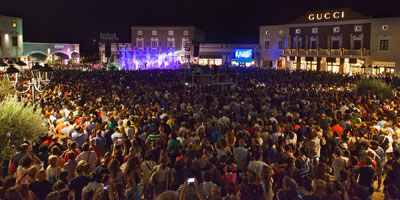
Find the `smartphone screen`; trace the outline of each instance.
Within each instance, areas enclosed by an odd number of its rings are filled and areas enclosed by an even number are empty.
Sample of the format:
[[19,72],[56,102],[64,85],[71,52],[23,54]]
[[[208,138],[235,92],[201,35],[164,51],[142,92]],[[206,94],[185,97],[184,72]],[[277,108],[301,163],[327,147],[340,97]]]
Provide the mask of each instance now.
[[195,182],[195,178],[188,178],[188,183],[191,184],[189,183],[194,183]]

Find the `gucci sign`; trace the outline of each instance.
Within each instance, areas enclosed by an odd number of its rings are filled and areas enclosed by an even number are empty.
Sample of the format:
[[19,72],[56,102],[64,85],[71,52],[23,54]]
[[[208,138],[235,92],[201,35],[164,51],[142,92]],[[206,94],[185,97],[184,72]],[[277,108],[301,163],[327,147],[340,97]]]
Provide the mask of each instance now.
[[316,13],[312,13],[308,15],[308,20],[311,21],[332,20],[330,19],[343,19],[345,16],[345,12],[343,11],[334,11],[334,12]]

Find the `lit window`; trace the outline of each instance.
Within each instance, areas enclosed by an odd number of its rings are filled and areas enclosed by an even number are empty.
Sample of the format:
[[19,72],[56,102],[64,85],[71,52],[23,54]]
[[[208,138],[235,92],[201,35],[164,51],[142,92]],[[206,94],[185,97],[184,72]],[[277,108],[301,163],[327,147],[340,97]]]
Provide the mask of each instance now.
[[269,33],[268,29],[266,32],[265,30],[265,34],[268,35]]
[[313,34],[317,34],[318,32],[318,28],[312,28],[312,32]]
[[389,26],[388,28],[388,25],[383,25],[382,28],[382,30],[388,30]]
[[15,22],[13,22],[12,25],[13,28],[16,28],[17,27],[17,23]]
[[340,33],[340,27],[334,27],[333,29],[333,33]]
[[356,25],[354,28],[354,32],[362,32],[362,25]]
[[168,33],[168,35],[172,36],[173,34],[174,36],[174,31],[173,30],[169,30]]
[[137,35],[143,35],[143,31],[142,30],[138,30],[137,33]]
[[295,32],[297,34],[301,34],[301,29],[296,29]]
[[183,33],[183,35],[188,36],[189,35],[189,31],[188,30],[184,30]]
[[389,50],[389,40],[380,40],[380,50]]
[[157,30],[152,30],[152,35],[157,35]]

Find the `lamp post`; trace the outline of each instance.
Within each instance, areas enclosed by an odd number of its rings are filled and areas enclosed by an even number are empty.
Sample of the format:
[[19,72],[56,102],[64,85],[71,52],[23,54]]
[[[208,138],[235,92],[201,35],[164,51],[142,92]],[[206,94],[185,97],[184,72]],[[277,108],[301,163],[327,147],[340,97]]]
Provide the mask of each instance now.
[[[13,66],[15,65],[9,65],[5,73],[7,77],[8,80],[13,87],[17,93],[26,93],[30,91],[32,96],[33,103],[36,103],[36,92],[41,93],[44,91],[44,87],[45,87],[50,83],[53,70],[53,69],[46,64],[44,67],[41,66],[36,63],[32,68],[31,67],[30,73],[22,74],[18,69]],[[24,84],[22,84],[22,88],[26,87],[25,91],[24,89],[20,90],[18,87],[21,80],[22,79],[18,80],[19,76],[20,77],[22,78],[27,77],[27,79],[21,81],[28,81],[28,83]],[[18,64],[22,64],[22,62]]]

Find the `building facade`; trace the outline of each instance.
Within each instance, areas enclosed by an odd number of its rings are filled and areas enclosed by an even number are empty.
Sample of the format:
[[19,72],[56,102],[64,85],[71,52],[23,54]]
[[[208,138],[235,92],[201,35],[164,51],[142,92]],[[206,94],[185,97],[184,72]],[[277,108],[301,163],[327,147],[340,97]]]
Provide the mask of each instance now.
[[20,18],[5,16],[0,16],[0,58],[4,58],[15,59],[23,55],[23,36],[22,19]]
[[51,43],[42,43],[24,42],[23,44],[24,50],[24,54],[26,58],[27,62],[31,63],[36,62],[48,62],[52,63],[57,62],[63,64],[69,64],[67,63],[75,64],[79,64],[80,58],[80,44]]
[[291,24],[264,26],[260,26],[260,52],[261,58],[260,65],[264,67],[273,67],[292,70],[302,70],[325,71],[336,73],[353,74],[359,74],[363,73],[378,74],[383,73],[400,75],[400,40],[399,36],[400,30],[400,18],[389,18],[375,19],[366,17],[349,9],[317,11],[308,13],[304,16],[300,17]]
[[260,62],[259,58],[260,52],[259,44],[213,44],[207,43],[205,44],[200,44],[200,54],[198,64],[203,66],[208,65],[218,65],[238,66],[242,63],[237,62],[236,63],[235,54],[235,50],[240,49],[251,49],[253,53],[252,54],[252,61],[247,63],[243,63],[245,67],[254,67]]
[[71,44],[49,43],[43,43],[23,42],[23,21],[21,18],[5,16],[0,16],[0,59],[9,60],[14,62],[18,60],[22,61],[28,64],[28,69],[35,62],[45,63],[52,62],[57,62],[61,63],[66,64],[71,61],[75,63],[79,63],[79,44]]
[[[136,67],[144,66],[146,68],[173,68],[175,66],[187,63],[196,62],[196,57],[198,57],[199,51],[199,43],[203,40],[204,36],[203,32],[195,27],[191,26],[132,26],[131,29],[132,41],[132,45],[123,45],[120,49],[121,52],[120,57],[123,61],[128,62],[132,60],[135,62]],[[129,63],[124,64],[129,66]]]

